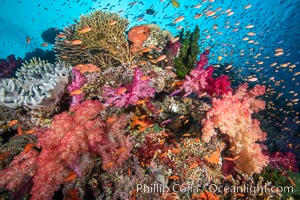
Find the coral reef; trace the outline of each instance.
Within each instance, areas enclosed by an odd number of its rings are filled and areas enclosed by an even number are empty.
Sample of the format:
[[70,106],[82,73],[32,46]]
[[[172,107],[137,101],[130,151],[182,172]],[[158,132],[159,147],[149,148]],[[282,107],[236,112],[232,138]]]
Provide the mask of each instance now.
[[21,66],[22,60],[21,58],[16,59],[14,55],[10,55],[6,58],[8,59],[0,59],[0,78],[9,78],[14,74],[17,69],[17,68]]
[[[52,64],[47,61],[34,59],[25,63],[17,73],[15,79],[2,79],[0,93],[0,199],[132,199],[274,199],[298,197],[300,184],[297,162],[297,140],[286,144],[286,136],[276,141],[277,149],[272,149],[266,141],[266,137],[273,137],[277,132],[265,122],[265,101],[256,98],[265,94],[266,87],[250,83],[252,89],[248,89],[248,84],[241,84],[242,79],[232,81],[239,72],[230,64],[209,65],[209,48],[200,54],[198,42],[199,34],[198,26],[193,32],[182,30],[177,38],[168,31],[162,30],[157,24],[146,24],[130,27],[127,32],[128,21],[117,14],[98,10],[81,16],[79,20],[65,28],[63,32],[56,33],[55,54],[60,61]],[[290,194],[273,188],[277,186],[292,186],[295,192]],[[289,136],[296,135],[295,128],[290,125],[280,131]],[[142,3],[133,1],[131,5]],[[285,118],[286,123],[292,119]],[[237,187],[242,190],[234,191]]]
[[62,62],[58,62],[54,64],[51,64],[44,61],[34,59],[29,62],[25,63],[16,73],[16,79],[2,79],[0,85],[1,85],[0,94],[0,106],[15,108],[19,107],[24,106],[34,109],[41,107],[48,107],[56,104],[60,99],[65,91],[66,87],[70,80],[70,66]]

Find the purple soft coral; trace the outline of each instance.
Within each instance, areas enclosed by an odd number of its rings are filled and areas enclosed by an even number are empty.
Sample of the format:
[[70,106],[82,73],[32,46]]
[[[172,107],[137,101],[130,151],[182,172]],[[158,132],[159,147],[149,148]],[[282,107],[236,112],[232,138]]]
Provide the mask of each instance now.
[[[71,92],[75,91],[76,90],[80,90],[82,86],[86,81],[86,78],[82,75],[80,71],[74,68],[73,68],[72,72],[74,76],[73,82],[68,86],[68,91]],[[72,100],[71,104],[72,106],[77,105],[79,104],[84,97],[86,95],[83,93],[79,93],[81,94],[76,94],[72,96]]]
[[154,97],[155,91],[155,89],[149,86],[149,84],[150,80],[145,76],[143,74],[140,68],[136,68],[134,72],[134,76],[132,84],[123,87],[115,88],[109,87],[105,87],[103,93],[104,98],[106,98],[106,104],[113,105],[116,107],[126,107],[130,105],[134,105],[140,100],[144,98]]

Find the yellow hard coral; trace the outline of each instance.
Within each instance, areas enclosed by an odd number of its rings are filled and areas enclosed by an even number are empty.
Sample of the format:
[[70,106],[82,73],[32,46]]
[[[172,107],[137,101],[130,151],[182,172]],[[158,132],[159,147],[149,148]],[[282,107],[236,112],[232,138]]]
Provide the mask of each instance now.
[[127,19],[121,17],[115,13],[101,11],[97,10],[98,11],[93,12],[88,15],[82,15],[76,27],[76,37],[84,43],[91,52],[93,64],[99,65],[103,68],[114,65],[125,63],[131,60],[130,57],[129,46],[127,41],[125,32],[129,23]]
[[101,71],[108,67],[121,65],[122,64],[131,62],[136,55],[132,55],[129,48],[129,44],[126,37],[126,30],[129,23],[127,19],[121,17],[115,13],[98,10],[86,15],[82,15],[77,22],[64,29],[64,33],[57,35],[55,46],[55,50],[58,58],[67,62],[73,65],[82,64],[87,64],[87,63],[96,65],[100,67]]

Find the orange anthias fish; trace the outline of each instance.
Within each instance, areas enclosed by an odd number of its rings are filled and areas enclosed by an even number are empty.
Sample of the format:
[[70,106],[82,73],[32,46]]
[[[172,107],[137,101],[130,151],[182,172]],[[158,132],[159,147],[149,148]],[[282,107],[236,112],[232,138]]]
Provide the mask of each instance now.
[[80,34],[86,33],[90,31],[91,31],[91,27],[87,26],[84,27],[80,30],[77,32]]
[[74,40],[70,43],[74,45],[79,45],[83,43],[81,40]]
[[73,95],[77,95],[82,93],[84,92],[80,89],[76,89],[78,90],[75,90],[71,92],[70,93],[71,97]]
[[99,72],[101,71],[100,68],[95,65],[91,64],[79,64],[74,67],[74,68],[78,70],[82,73],[86,73],[87,72],[91,73],[95,72]]
[[30,151],[35,145],[34,143],[29,143],[31,144],[27,144],[24,149],[24,151],[23,149],[24,153],[26,153]]
[[48,47],[48,43],[42,43],[41,46],[44,47]]
[[10,127],[15,126],[13,125],[17,124],[18,120],[13,120],[9,122],[8,125]]
[[70,182],[74,180],[77,176],[76,175],[72,170],[69,174],[69,175],[66,179],[65,177],[65,182]]
[[179,22],[183,20],[184,20],[184,16],[181,16],[177,18],[173,21],[174,24]]
[[26,39],[26,43],[29,45],[31,41],[31,40],[30,36],[27,36]]

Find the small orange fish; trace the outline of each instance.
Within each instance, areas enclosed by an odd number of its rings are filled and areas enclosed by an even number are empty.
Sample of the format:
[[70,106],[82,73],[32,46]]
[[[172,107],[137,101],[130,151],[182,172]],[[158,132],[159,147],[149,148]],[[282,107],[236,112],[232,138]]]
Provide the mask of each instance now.
[[245,6],[244,9],[248,9],[253,5],[249,4]]
[[125,147],[121,147],[121,148],[116,149],[115,154],[119,154],[125,152],[127,149]]
[[86,33],[90,31],[91,31],[91,27],[87,26],[84,27],[80,30],[77,32],[81,34]]
[[184,20],[184,16],[181,16],[177,18],[172,22],[175,24],[183,20]]
[[103,165],[103,169],[107,169],[113,167],[115,164],[116,163],[112,161],[110,162],[109,162]]
[[198,163],[192,163],[189,168],[189,170],[190,170],[197,167],[198,165]]
[[41,46],[44,47],[48,47],[48,43],[42,43]]
[[197,9],[201,7],[201,4],[196,4],[198,5],[196,5],[192,7]]
[[174,43],[180,39],[179,37],[175,37],[171,39],[171,42]]
[[179,176],[172,175],[174,176],[169,176],[168,179],[177,180],[181,179],[180,178]]
[[90,73],[94,72],[98,72],[100,71],[100,67],[99,69],[96,65],[90,64],[83,64],[85,65],[81,64],[76,65],[74,68],[77,69],[82,73],[90,72]]
[[35,145],[34,143],[29,143],[31,144],[27,144],[24,149],[24,151],[23,149],[24,153],[26,153],[30,151]]
[[183,150],[179,149],[172,149],[171,152],[175,154],[177,154],[181,152]]
[[108,23],[108,24],[112,26],[113,25],[117,24],[117,21],[115,20],[113,20]]
[[159,56],[156,60],[156,62],[162,61],[162,60],[166,59],[166,55],[163,55]]
[[9,122],[8,125],[10,127],[15,126],[13,125],[17,124],[18,120],[13,120]]
[[18,128],[17,129],[18,135],[22,135],[23,131],[21,125],[18,124]]
[[71,97],[73,95],[77,95],[82,93],[84,92],[80,89],[76,89],[78,90],[75,90],[71,92],[70,93]]
[[196,14],[194,17],[194,19],[198,19],[198,18],[202,17],[203,14],[201,12],[200,14]]
[[77,176],[75,176],[77,175],[73,172],[68,173],[70,174],[66,179],[65,177],[65,182],[70,182],[74,180],[74,178],[75,180]]
[[254,77],[249,79],[250,82],[254,82],[258,80],[258,78]]
[[118,89],[117,92],[118,95],[123,94],[127,91],[127,88],[123,87],[122,87]]
[[279,56],[284,54],[284,52],[282,51],[280,51],[273,56]]
[[206,16],[212,16],[216,14],[216,12],[214,11],[208,11],[204,14],[206,14]]
[[179,30],[183,28],[183,26],[180,26],[176,27],[176,30]]
[[74,40],[70,43],[73,45],[79,45],[83,43],[81,40]]
[[144,75],[140,77],[140,80],[143,81],[148,80],[148,77]]
[[26,39],[26,43],[29,45],[31,41],[31,40],[30,36],[27,36]]
[[172,70],[174,68],[171,66],[167,66],[163,69],[168,70]]
[[32,134],[36,131],[32,129],[25,132],[27,134]]
[[66,35],[62,33],[58,34],[57,33],[56,37],[61,38],[66,38]]
[[108,117],[106,120],[107,123],[111,123],[115,121],[117,119],[114,117]]

